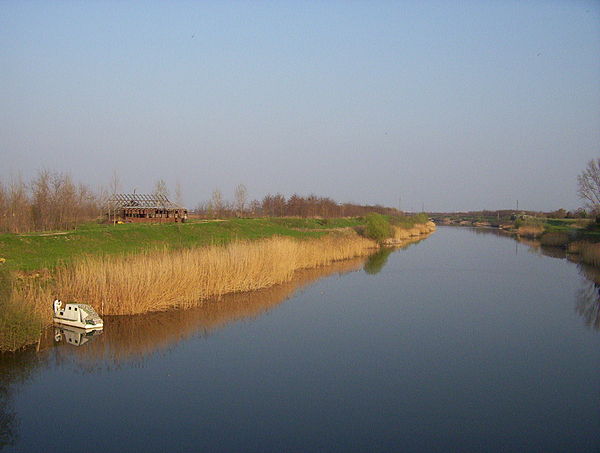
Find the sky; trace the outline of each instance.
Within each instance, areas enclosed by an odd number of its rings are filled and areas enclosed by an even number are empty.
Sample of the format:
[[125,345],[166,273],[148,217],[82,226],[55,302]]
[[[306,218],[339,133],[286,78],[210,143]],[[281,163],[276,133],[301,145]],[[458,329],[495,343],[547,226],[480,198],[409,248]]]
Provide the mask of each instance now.
[[157,180],[164,179],[173,193],[179,183],[188,208],[210,198],[215,188],[232,200],[235,186],[243,182],[251,198],[261,199],[267,193],[329,196],[337,201],[388,205],[411,211],[453,211],[515,208],[536,210],[575,209],[583,204],[577,197],[577,177],[590,159],[600,157],[600,1],[481,1],[312,1],[234,2],[0,1],[0,182],[20,175],[28,181],[41,169],[67,173],[93,188],[108,187],[114,171],[119,175],[122,192],[151,193]]

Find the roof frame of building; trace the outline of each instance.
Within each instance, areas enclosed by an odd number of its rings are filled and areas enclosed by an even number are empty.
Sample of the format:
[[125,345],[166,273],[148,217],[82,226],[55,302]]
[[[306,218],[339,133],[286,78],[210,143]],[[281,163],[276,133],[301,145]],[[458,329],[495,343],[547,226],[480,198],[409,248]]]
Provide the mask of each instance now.
[[161,194],[137,194],[113,194],[108,201],[113,209],[167,209],[172,210],[185,209],[184,207],[171,201],[165,196]]

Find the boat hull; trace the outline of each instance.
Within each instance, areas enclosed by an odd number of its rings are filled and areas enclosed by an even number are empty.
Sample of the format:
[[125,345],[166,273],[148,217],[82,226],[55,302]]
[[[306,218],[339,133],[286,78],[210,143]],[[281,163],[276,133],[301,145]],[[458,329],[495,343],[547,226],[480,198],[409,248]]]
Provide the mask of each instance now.
[[69,320],[61,318],[53,317],[54,323],[75,327],[86,330],[85,331],[103,329],[103,323],[96,324],[92,325],[86,324],[80,321]]

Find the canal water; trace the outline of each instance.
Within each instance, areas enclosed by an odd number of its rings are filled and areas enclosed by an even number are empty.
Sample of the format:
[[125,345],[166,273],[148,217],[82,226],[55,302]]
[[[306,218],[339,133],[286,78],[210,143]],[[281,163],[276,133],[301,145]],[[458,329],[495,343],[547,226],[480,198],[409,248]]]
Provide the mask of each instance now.
[[268,290],[211,301],[197,309],[128,318],[107,319],[104,333],[94,336],[50,329],[35,350],[0,359],[0,450],[9,452],[142,451],[289,452],[344,451],[587,452],[600,450],[600,332],[599,273],[563,259],[559,252],[519,243],[510,238],[460,228],[442,227],[430,237],[406,248],[303,273],[294,282]]

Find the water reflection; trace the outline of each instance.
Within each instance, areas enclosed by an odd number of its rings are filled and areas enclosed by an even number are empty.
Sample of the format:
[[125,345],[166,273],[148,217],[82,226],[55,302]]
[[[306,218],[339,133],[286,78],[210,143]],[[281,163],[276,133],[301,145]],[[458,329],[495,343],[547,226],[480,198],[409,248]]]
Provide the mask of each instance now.
[[579,264],[580,275],[583,275],[581,288],[577,291],[575,308],[577,313],[583,318],[586,325],[595,330],[600,330],[600,269],[590,266]]
[[390,254],[394,251],[408,248],[410,246],[418,243],[429,237],[432,233],[402,240],[401,242],[393,246],[385,247],[381,248],[378,252],[368,257],[363,269],[367,274],[374,275],[380,272],[385,265]]
[[[57,362],[75,359],[93,365],[94,362],[103,361],[118,364],[126,360],[139,360],[156,351],[166,349],[185,339],[195,335],[207,335],[236,321],[258,317],[278,306],[301,288],[323,277],[360,270],[365,262],[365,257],[338,262],[327,267],[298,271],[292,281],[269,288],[248,293],[226,295],[218,299],[207,300],[201,306],[190,309],[151,313],[145,315],[106,317],[102,335],[91,338],[76,332],[68,332],[62,327],[60,342],[55,336],[57,332],[52,328],[43,333],[40,345],[40,350],[54,350]],[[85,344],[85,348],[62,347],[67,344]]]
[[76,346],[82,346],[101,334],[103,329],[87,330],[69,326],[54,326],[54,341],[57,343],[64,342],[64,343]]
[[[600,330],[600,269],[596,267],[581,263],[577,263],[581,277],[581,286],[577,291],[575,297],[575,310],[583,319],[586,326],[595,330]],[[565,248],[542,245],[539,240],[525,238],[515,236],[501,230],[491,229],[472,228],[471,231],[477,234],[490,234],[514,239],[516,244],[521,244],[527,246],[529,252],[542,256],[559,259],[565,259],[576,262],[578,258],[577,255],[572,255],[568,254]]]
[[396,249],[391,247],[384,247],[378,252],[370,256],[367,260],[364,265],[364,271],[368,274],[374,275],[380,272],[387,262],[389,255]]
[[19,385],[25,382],[36,368],[44,363],[44,358],[36,353],[35,348],[30,348],[17,354],[9,353],[0,354],[0,450],[8,446],[14,445],[18,438],[18,421],[12,406],[13,397]]

